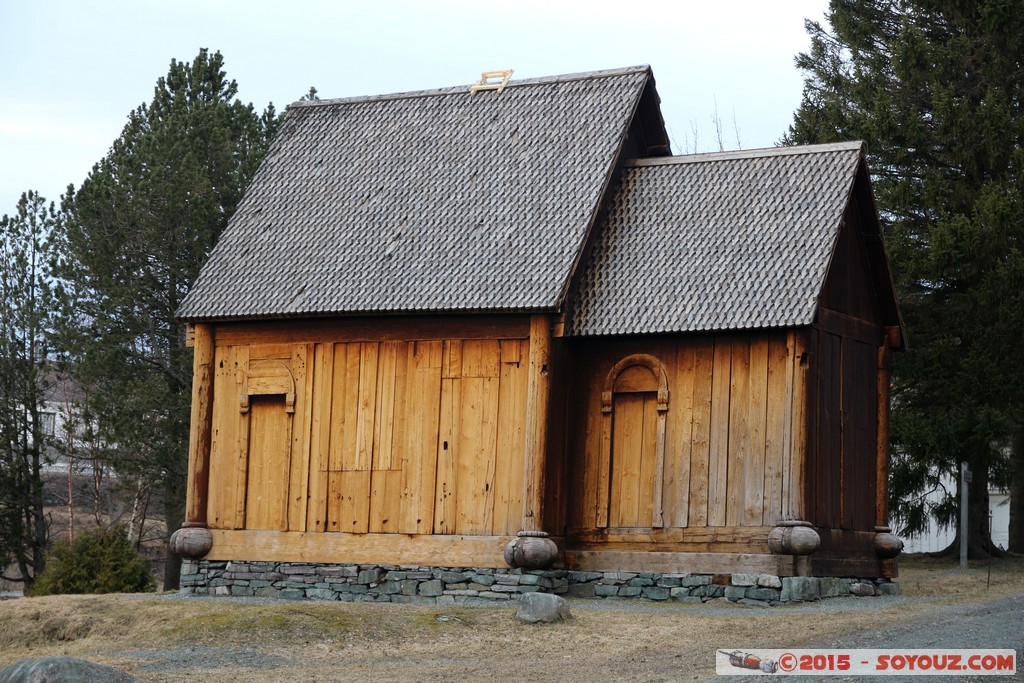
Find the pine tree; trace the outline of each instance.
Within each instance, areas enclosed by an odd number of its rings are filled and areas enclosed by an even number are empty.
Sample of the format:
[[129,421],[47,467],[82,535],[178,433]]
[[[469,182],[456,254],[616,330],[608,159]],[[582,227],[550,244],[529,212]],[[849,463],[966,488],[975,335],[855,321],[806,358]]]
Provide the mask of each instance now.
[[796,59],[805,76],[804,98],[784,142],[791,144],[866,139],[879,210],[887,228],[887,239],[911,348],[895,358],[892,433],[894,456],[891,484],[892,510],[906,531],[920,530],[932,514],[942,523],[954,523],[958,509],[954,490],[935,509],[925,506],[921,495],[942,483],[941,474],[956,476],[961,461],[974,471],[970,492],[970,548],[973,556],[985,555],[990,544],[987,522],[989,481],[1006,482],[1011,439],[1021,431],[1024,382],[1019,346],[1024,336],[1024,76],[1024,14],[1016,3],[999,0],[831,0],[826,26],[808,21],[812,49]]
[[[108,458],[122,476],[148,483],[162,498],[168,530],[172,533],[182,521],[186,478],[192,353],[185,345],[185,328],[174,315],[243,195],[265,153],[279,120],[271,104],[262,114],[237,100],[237,84],[225,76],[222,56],[203,49],[191,63],[172,60],[168,74],[158,80],[152,101],[133,110],[120,136],[78,189],[69,188],[63,207],[66,218],[63,239],[62,272],[72,284],[73,317],[64,337],[79,382],[88,389],[90,413],[96,418]],[[176,588],[181,560],[171,557],[164,574],[165,588]]]
[[48,538],[48,527],[44,514],[42,469],[44,462],[44,431],[40,419],[48,374],[46,370],[51,339],[54,281],[50,269],[51,234],[57,219],[54,206],[32,191],[22,195],[13,216],[4,215],[0,221],[0,566],[4,578],[23,582],[27,591],[44,569],[44,554]]

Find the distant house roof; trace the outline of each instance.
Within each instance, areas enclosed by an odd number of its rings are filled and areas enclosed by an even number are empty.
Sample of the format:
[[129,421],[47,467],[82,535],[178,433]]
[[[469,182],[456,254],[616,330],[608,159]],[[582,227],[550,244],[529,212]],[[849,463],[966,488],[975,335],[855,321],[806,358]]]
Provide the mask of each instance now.
[[768,149],[638,160],[628,166],[611,198],[605,226],[600,226],[592,252],[568,308],[567,335],[585,335],[683,332],[810,325],[814,318],[830,259],[863,157],[861,142],[826,145]]
[[638,110],[642,100],[653,113],[655,125],[664,134],[650,67],[643,67],[510,82],[503,92],[485,91],[470,95],[469,87],[295,104],[244,200],[177,314],[184,320],[233,319],[399,312],[550,310],[561,305]]

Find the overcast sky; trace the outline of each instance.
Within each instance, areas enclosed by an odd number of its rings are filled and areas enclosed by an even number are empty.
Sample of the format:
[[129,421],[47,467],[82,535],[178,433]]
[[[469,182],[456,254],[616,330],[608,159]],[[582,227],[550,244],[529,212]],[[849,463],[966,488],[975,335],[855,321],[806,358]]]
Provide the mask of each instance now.
[[323,98],[378,94],[473,83],[483,69],[514,68],[514,79],[646,64],[652,65],[675,153],[718,150],[714,113],[722,120],[725,149],[772,146],[784,134],[801,97],[802,79],[792,60],[809,45],[803,19],[822,20],[828,0],[605,1],[515,0],[360,1],[264,0],[0,0],[0,213],[13,213],[20,193],[32,189],[56,201],[70,182],[78,186],[120,133],[130,110],[151,99],[156,79],[166,74],[171,58],[189,62],[202,47],[224,54],[227,74],[238,82],[240,99],[262,109],[271,101],[280,110],[315,86]]

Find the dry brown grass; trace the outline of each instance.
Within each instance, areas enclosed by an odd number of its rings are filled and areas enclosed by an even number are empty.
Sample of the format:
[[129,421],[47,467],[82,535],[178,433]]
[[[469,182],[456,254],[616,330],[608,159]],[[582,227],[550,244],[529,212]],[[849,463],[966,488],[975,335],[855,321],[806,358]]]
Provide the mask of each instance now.
[[[987,574],[984,563],[962,574],[949,562],[913,559],[902,562],[902,584],[907,597],[927,599],[897,602],[866,599],[827,601],[811,607],[771,609],[621,602],[612,609],[594,609],[594,603],[574,602],[572,621],[544,627],[521,624],[510,609],[413,607],[404,605],[295,602],[263,604],[134,596],[62,596],[0,602],[0,666],[23,658],[57,654],[78,656],[124,668],[150,681],[221,680],[248,681],[420,680],[427,681],[486,680],[695,680],[712,676],[715,648],[800,646],[833,639],[914,618],[938,604],[965,604],[1024,592],[1024,561],[1000,561],[993,567],[991,588],[985,589]],[[858,609],[834,609],[836,602]]]

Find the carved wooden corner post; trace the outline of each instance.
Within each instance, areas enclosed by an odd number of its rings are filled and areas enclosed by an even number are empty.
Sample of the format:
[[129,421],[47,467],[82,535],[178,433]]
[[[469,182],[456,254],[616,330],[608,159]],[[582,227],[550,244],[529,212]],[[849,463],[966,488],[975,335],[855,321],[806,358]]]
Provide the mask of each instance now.
[[212,325],[205,323],[199,323],[194,326],[194,365],[192,395],[188,477],[185,520],[181,528],[171,536],[170,545],[173,552],[185,558],[198,558],[207,554],[212,547],[212,537],[207,528],[207,510],[212,423],[214,368],[214,337]]
[[891,349],[899,345],[899,327],[887,328],[885,338],[878,350],[877,379],[877,433],[876,456],[876,512],[875,529],[876,535],[874,544],[876,554],[881,560],[893,559],[903,551],[903,541],[892,533],[888,521],[889,428],[891,389]]
[[523,509],[521,528],[516,538],[509,542],[504,549],[504,559],[509,566],[531,569],[540,569],[550,566],[558,556],[557,546],[542,529],[545,482],[548,419],[550,399],[550,359],[552,339],[551,321],[548,315],[532,315],[530,325],[529,357],[525,435]]
[[809,340],[799,333],[789,332],[788,339],[786,400],[787,404],[786,431],[787,464],[783,468],[789,472],[792,483],[783,502],[783,518],[768,534],[768,547],[771,553],[792,556],[794,573],[798,576],[810,576],[810,557],[820,546],[821,538],[813,524],[800,518],[807,516],[806,487],[806,471],[808,459],[811,402],[815,395],[811,369],[810,348],[813,348],[813,338]]

